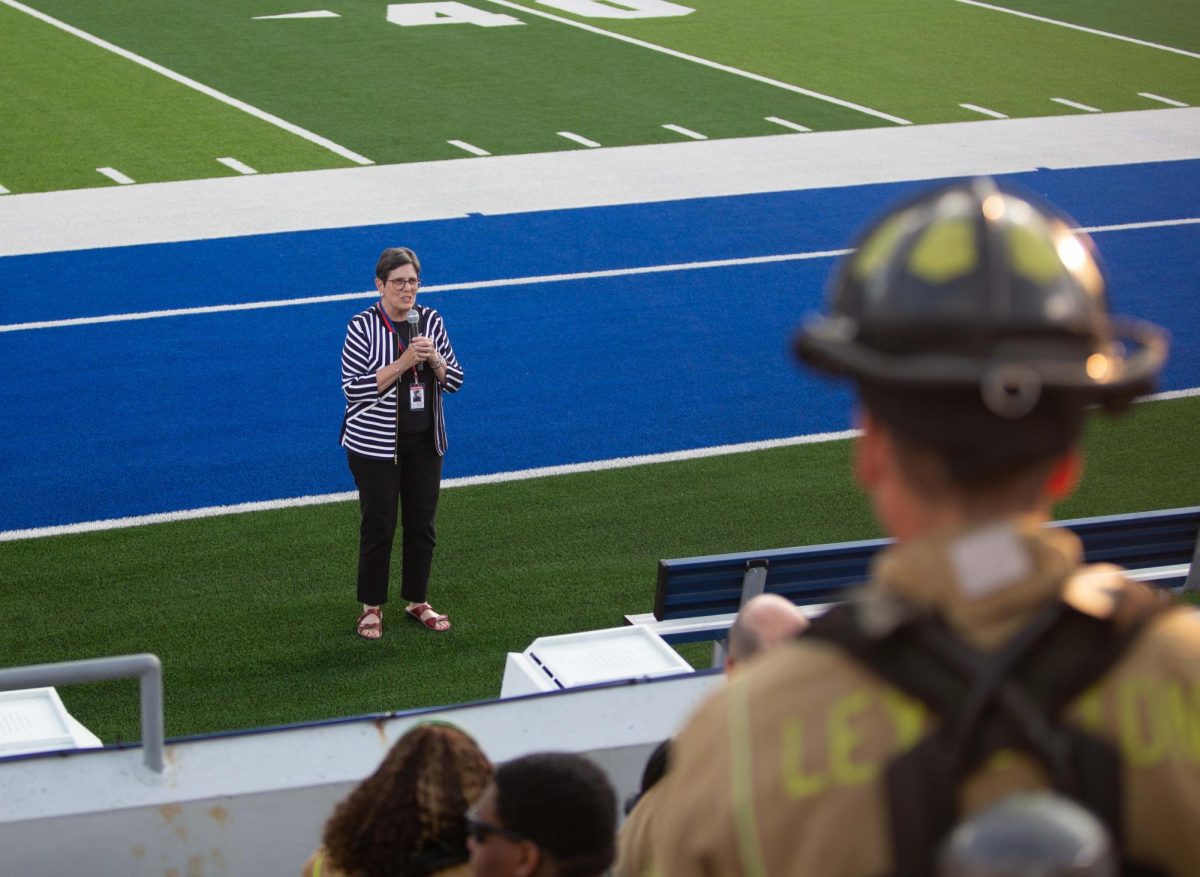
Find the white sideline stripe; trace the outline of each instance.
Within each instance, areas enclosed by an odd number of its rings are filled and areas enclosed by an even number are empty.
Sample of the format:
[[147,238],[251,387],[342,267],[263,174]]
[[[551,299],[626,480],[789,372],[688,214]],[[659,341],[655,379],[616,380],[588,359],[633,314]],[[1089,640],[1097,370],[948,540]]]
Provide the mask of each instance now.
[[[441,482],[444,489],[483,485],[650,465],[851,439],[859,435],[860,430],[846,430],[648,455],[633,456],[448,479]],[[125,528],[227,515],[345,502],[357,499],[356,491],[342,492],[208,507],[36,528],[0,531],[0,542],[21,540]],[[1200,386],[1150,395],[1137,399],[1138,403],[1163,401],[1200,396]]]
[[573,141],[590,148],[599,148],[601,144],[581,135],[566,131],[561,131],[556,133],[560,136]]
[[[422,286],[423,293],[454,291],[618,277],[679,271],[783,262],[842,256],[849,253],[849,249],[763,256],[572,273],[486,280]],[[377,290],[310,297],[151,311],[0,325],[0,333],[106,323],[316,304],[378,297]]]
[[1064,98],[1052,97],[1051,101],[1073,108],[1092,113],[1100,113],[1100,109]]
[[[850,438],[858,434],[857,430],[849,430],[665,453],[634,456],[450,479],[443,480],[442,487],[446,489],[498,483],[697,459],[797,445],[826,442]],[[0,542],[141,526],[233,514],[257,512],[349,501],[357,499],[357,491],[343,492],[227,505],[27,529],[0,531]]]
[[1164,103],[1174,107],[1188,107],[1189,105],[1183,102],[1151,93],[1139,92],[1138,95],[1146,98]]
[[98,167],[95,171],[120,184],[125,185],[133,184],[135,181],[131,178],[113,167]]
[[618,33],[535,9],[507,0],[485,0],[491,3],[550,20],[691,62],[841,106],[901,125],[912,125],[911,121],[858,104],[750,72]]
[[479,156],[490,156],[491,153],[481,148],[460,140],[448,140],[447,143],[474,155]]
[[[688,270],[696,270],[839,257],[851,253],[851,248],[840,249],[627,268],[463,282],[447,284],[432,284],[421,288],[426,292],[445,292],[630,276]],[[9,324],[0,324],[0,333],[229,312],[320,304],[361,299],[374,298],[378,291],[365,291],[298,298],[160,310]],[[1119,231],[1173,227],[1200,224],[1200,217],[1087,227],[1079,230],[1089,234]]]
[[9,194],[10,194],[10,190],[9,190],[2,185],[0,185],[0,195]]
[[111,43],[15,0],[0,0],[0,2],[135,63],[219,101],[312,142],[360,165],[373,165],[373,161],[314,133],[165,67],[144,57]]
[[222,157],[217,159],[218,162],[243,175],[249,175],[258,174],[257,170],[249,166],[235,158],[231,157]]
[[774,116],[764,117],[766,121],[794,130],[800,132],[811,132],[811,128]]
[[674,124],[664,124],[661,127],[678,133],[695,140],[708,140],[707,136],[693,130]]
[[1099,30],[1076,24],[1003,7],[997,6],[977,0],[956,0],[961,3],[1008,14],[1104,37],[1127,42],[1142,46],[1200,59],[1200,54],[1119,34]]
[[1091,234],[1115,231],[1135,230],[1181,226],[1200,224],[1200,217],[1166,220],[1120,224],[1102,226],[1082,227],[1080,231]]
[[968,103],[962,103],[959,106],[965,109],[986,115],[998,119],[1005,119],[1009,118],[1006,114],[977,105]]

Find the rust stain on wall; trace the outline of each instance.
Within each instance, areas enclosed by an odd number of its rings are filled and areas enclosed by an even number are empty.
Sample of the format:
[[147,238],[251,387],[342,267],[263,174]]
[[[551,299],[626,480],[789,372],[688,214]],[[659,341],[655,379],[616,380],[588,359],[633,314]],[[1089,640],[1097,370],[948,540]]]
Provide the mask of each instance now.
[[225,808],[221,806],[215,806],[209,809],[208,814],[213,820],[223,827],[229,824],[231,817],[229,811]]

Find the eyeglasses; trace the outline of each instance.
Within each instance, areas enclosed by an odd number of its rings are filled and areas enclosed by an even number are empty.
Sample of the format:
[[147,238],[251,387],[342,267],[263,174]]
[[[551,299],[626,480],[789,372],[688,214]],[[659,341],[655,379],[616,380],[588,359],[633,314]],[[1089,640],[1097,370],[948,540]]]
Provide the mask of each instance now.
[[517,843],[527,841],[526,837],[514,831],[479,820],[474,812],[468,812],[465,817],[468,835],[475,842],[479,844],[485,843],[489,836],[495,834]]
[[420,287],[420,280],[416,278],[393,278],[386,282],[398,290],[402,290],[409,286],[416,290]]

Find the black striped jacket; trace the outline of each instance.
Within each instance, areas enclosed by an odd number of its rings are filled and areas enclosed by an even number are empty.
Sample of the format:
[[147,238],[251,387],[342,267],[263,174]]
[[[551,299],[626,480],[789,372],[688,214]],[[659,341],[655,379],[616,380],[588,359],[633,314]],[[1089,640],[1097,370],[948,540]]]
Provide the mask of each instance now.
[[[396,445],[396,385],[391,385],[382,394],[378,391],[375,372],[397,358],[395,343],[376,306],[372,306],[352,317],[348,325],[341,358],[342,386],[346,401],[341,440],[342,446],[364,456],[382,459],[393,459]],[[456,358],[440,314],[431,308],[415,303],[414,308],[419,315],[418,333],[431,338],[439,354],[446,361],[446,384],[435,381],[432,401],[435,426],[435,444],[439,455],[445,455],[447,442],[442,399],[443,392],[456,392],[463,383],[464,373]],[[400,329],[402,339],[406,337],[405,331]]]

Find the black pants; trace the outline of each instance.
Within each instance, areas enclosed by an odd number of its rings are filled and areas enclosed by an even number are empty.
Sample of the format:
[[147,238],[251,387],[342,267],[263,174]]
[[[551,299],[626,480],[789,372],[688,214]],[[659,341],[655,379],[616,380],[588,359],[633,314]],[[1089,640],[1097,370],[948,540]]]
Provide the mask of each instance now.
[[399,437],[397,462],[366,457],[347,451],[349,465],[359,492],[361,516],[357,589],[357,600],[367,605],[381,605],[387,602],[390,564],[399,506],[403,548],[401,596],[407,601],[421,603],[426,601],[436,537],[434,522],[440,487],[442,460],[436,450],[432,431]]

